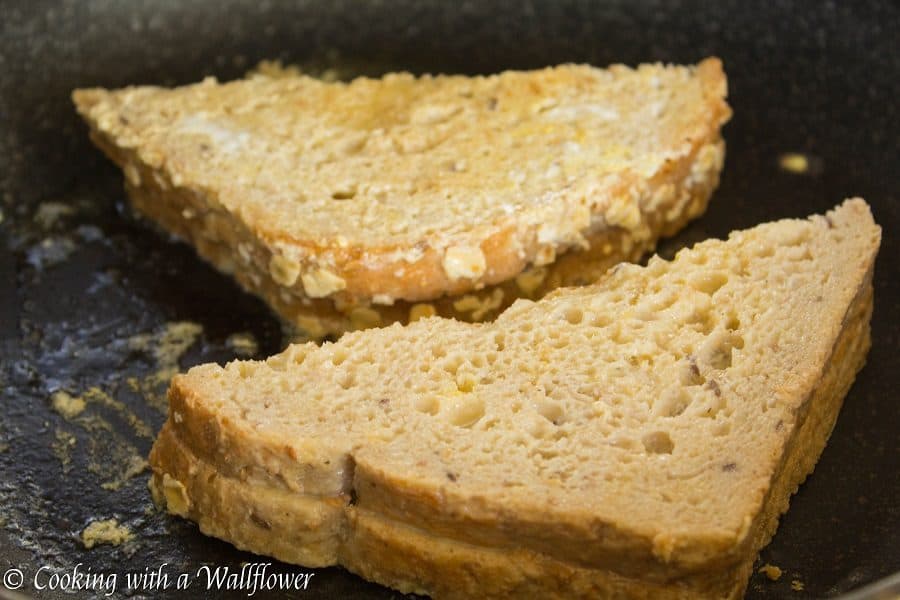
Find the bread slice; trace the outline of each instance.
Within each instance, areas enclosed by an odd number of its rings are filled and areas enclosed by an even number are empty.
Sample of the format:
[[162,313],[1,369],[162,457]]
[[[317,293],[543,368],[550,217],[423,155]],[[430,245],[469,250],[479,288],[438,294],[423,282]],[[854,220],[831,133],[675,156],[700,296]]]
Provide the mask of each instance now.
[[520,597],[737,598],[743,594],[757,552],[771,537],[792,493],[812,470],[869,347],[873,265],[881,234],[864,201],[854,198],[825,216],[766,224],[681,251],[671,263],[654,256],[646,267],[621,263],[593,286],[558,290],[537,302],[519,300],[492,323],[472,324],[437,318],[346,335],[336,343],[295,345],[268,360],[197,366],[171,382],[169,416],[150,455],[153,495],[173,513],[198,521],[201,530],[245,549],[308,566],[343,565],[365,577],[400,590],[442,597]]
[[633,260],[704,211],[721,169],[724,149],[719,130],[728,117],[725,76],[718,58],[690,67],[651,65],[602,69],[571,65],[484,77],[388,75],[381,79],[358,78],[350,83],[329,83],[303,76],[257,77],[221,84],[214,80],[175,89],[136,87],[113,91],[92,88],[73,92],[76,108],[90,125],[92,138],[123,170],[134,208],[194,245],[199,254],[268,302],[281,317],[315,337],[437,314],[473,321],[491,318],[518,297],[536,297],[557,286],[588,282],[622,259]]

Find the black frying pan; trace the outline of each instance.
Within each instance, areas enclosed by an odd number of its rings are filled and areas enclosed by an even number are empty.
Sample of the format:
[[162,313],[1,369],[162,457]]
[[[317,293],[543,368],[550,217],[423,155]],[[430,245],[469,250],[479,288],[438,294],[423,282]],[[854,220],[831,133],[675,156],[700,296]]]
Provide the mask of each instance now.
[[[885,233],[876,273],[872,348],[867,365],[849,394],[831,440],[815,472],[797,495],[760,562],[778,565],[785,574],[775,583],[756,573],[750,581],[748,598],[836,596],[900,570],[900,449],[896,392],[900,385],[900,286],[898,272],[900,120],[900,8],[893,2],[794,3],[620,1],[606,2],[388,2],[128,1],[5,1],[0,7],[0,244],[0,570],[21,569],[27,594],[54,597],[62,594],[32,589],[34,572],[65,574],[82,562],[81,571],[119,575],[117,596],[125,596],[124,574],[166,565],[167,574],[194,573],[203,565],[236,567],[259,559],[200,534],[194,525],[152,511],[144,473],[126,479],[129,457],[146,455],[152,441],[135,418],[154,434],[165,416],[153,401],[165,386],[147,377],[164,366],[134,335],[160,336],[165,322],[190,321],[201,324],[204,332],[180,354],[179,368],[236,356],[225,340],[236,331],[252,331],[264,356],[280,349],[281,329],[266,308],[195,257],[190,249],[133,220],[124,208],[120,173],[91,146],[67,98],[74,87],[188,83],[210,74],[233,79],[263,58],[279,58],[318,70],[336,65],[344,75],[396,70],[478,73],[575,61],[595,63],[658,61],[689,63],[711,54],[724,58],[735,116],[724,132],[729,148],[724,176],[707,215],[662,248],[665,253],[685,244],[772,219],[824,211],[851,194],[867,197]],[[385,598],[399,595],[338,569],[317,570],[303,596]],[[113,517],[136,535],[129,543],[86,550],[78,537],[89,521]],[[90,389],[86,411],[68,421],[49,407],[48,396],[61,389],[78,394]],[[808,172],[799,175],[779,168],[778,156],[798,151],[810,158]],[[243,597],[247,592],[207,591],[200,579],[181,597]],[[270,569],[286,574],[309,571],[276,562]],[[267,592],[255,597],[288,597],[288,592]]]

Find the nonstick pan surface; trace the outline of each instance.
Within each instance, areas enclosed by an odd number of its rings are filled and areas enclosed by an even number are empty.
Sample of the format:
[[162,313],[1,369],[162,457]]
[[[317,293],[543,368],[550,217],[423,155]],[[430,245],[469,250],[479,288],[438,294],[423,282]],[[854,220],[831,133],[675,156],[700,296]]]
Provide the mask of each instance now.
[[[660,1],[558,2],[330,2],[74,0],[63,2],[5,0],[0,7],[0,467],[0,571],[22,570],[26,595],[73,597],[32,587],[35,571],[67,573],[80,563],[82,571],[120,574],[116,596],[152,596],[160,592],[125,592],[123,574],[163,568],[169,575],[263,560],[201,535],[194,525],[153,510],[142,462],[163,419],[165,380],[175,369],[237,357],[231,334],[248,331],[258,341],[258,357],[281,349],[282,329],[264,305],[196,258],[192,250],[131,217],[125,202],[120,173],[91,146],[68,98],[73,87],[189,83],[208,75],[236,78],[262,59],[280,59],[318,72],[332,67],[342,76],[402,69],[418,72],[482,73],[576,61],[600,65],[654,61],[690,63],[712,54],[723,58],[735,117],[725,128],[728,150],[724,176],[706,215],[660,249],[667,256],[680,246],[769,220],[820,212],[855,194],[867,198],[885,234],[876,270],[872,346],[867,365],[850,391],[832,437],[815,472],[801,488],[760,562],[779,566],[785,574],[776,582],[754,573],[747,598],[831,598],[900,570],[900,445],[897,391],[900,387],[900,243],[900,174],[900,9],[894,2],[664,2]],[[305,592],[259,591],[254,597],[385,598],[400,596],[339,569],[316,570]],[[122,544],[85,548],[80,533],[92,521],[112,518],[134,535]],[[246,597],[246,591],[206,589],[202,580],[172,597]],[[778,158],[785,153],[803,153],[810,168],[803,174],[781,168]],[[85,401],[84,411],[65,417],[65,402],[59,390]],[[271,571],[307,574],[310,570],[274,562]]]

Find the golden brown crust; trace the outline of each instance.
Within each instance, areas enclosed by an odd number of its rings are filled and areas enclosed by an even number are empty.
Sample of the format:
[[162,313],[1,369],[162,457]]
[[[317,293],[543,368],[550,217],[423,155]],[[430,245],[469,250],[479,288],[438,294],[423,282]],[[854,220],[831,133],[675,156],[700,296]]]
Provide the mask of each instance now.
[[[660,235],[669,235],[703,212],[721,169],[724,149],[718,130],[731,114],[724,98],[727,84],[719,59],[706,59],[693,70],[700,90],[697,120],[678,124],[666,140],[678,146],[658,148],[666,160],[656,159],[649,174],[625,170],[592,183],[585,180],[556,191],[553,202],[536,207],[553,212],[515,215],[495,224],[484,224],[486,234],[474,242],[440,241],[441,232],[405,245],[357,244],[352,231],[346,231],[346,239],[304,239],[289,235],[256,204],[230,205],[219,190],[184,178],[178,160],[167,162],[163,147],[135,143],[129,126],[115,121],[126,101],[105,91],[79,90],[74,95],[77,106],[92,127],[92,140],[125,171],[128,192],[137,210],[193,244],[204,258],[237,278],[243,287],[263,297],[283,318],[314,338],[396,321],[408,322],[413,305],[423,302],[433,305],[439,315],[479,321],[496,315],[518,297],[536,297],[555,286],[590,280],[585,274],[596,275],[618,261],[634,259],[652,248]],[[551,263],[540,288],[524,290],[512,280],[530,266]],[[475,276],[454,276],[454,268],[465,269],[469,260],[484,259]],[[461,263],[449,269],[448,257],[453,249],[459,250]],[[575,86],[584,68],[573,67],[571,76]],[[616,66],[609,71],[618,77],[632,72]],[[538,73],[535,77],[567,77],[550,71]],[[471,294],[474,298],[457,306],[461,294]],[[590,252],[576,251],[582,243],[590,246]]]
[[[156,473],[151,481],[155,497],[173,513],[194,520],[205,534],[229,541],[239,548],[266,554],[284,561],[312,567],[336,565],[346,519],[347,498],[306,495],[250,483],[245,479],[226,475],[195,455],[187,444],[183,443],[173,429],[166,427],[160,434],[151,456],[153,463],[166,466]],[[184,501],[184,506],[179,506],[179,499]]]
[[[604,228],[586,237],[587,249],[574,248],[544,267],[534,267],[529,271],[537,282],[531,287],[513,278],[461,296],[445,295],[435,298],[424,296],[415,300],[396,300],[390,305],[379,305],[370,299],[355,299],[348,297],[311,298],[276,283],[266,267],[273,256],[264,245],[257,244],[253,232],[218,209],[202,194],[168,185],[158,175],[132,158],[125,158],[119,150],[95,135],[95,143],[119,164],[132,165],[143,184],[138,188],[126,181],[126,188],[135,209],[177,236],[190,242],[200,255],[222,271],[233,276],[244,289],[261,297],[288,323],[297,328],[301,335],[316,338],[397,322],[408,323],[414,307],[420,303],[433,308],[431,314],[468,321],[480,321],[493,318],[520,297],[535,299],[556,288],[593,282],[609,268],[622,261],[635,261],[654,249],[658,238],[673,234],[704,212],[718,181],[724,155],[724,143],[720,138],[697,148],[681,160],[668,166],[652,184],[646,196],[655,200],[641,213],[645,234],[636,238],[628,230],[618,227]],[[404,277],[412,286],[427,279],[420,261],[408,267]],[[253,264],[237,264],[245,255]],[[247,247],[247,252],[235,254],[234,248]],[[460,302],[467,295],[473,300]]]
[[442,599],[467,598],[551,598],[555,599],[624,598],[635,600],[679,600],[740,598],[753,562],[671,581],[661,582],[626,576],[611,570],[580,567],[519,546],[491,547],[470,544],[447,538],[438,538],[363,510],[355,510],[349,514],[350,532],[347,543],[342,547],[341,564],[361,576],[407,593],[419,593]]

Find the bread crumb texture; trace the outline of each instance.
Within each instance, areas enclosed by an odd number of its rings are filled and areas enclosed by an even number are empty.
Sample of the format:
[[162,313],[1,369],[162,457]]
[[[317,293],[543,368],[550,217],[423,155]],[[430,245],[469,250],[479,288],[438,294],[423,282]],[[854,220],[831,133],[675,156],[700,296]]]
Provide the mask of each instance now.
[[161,410],[167,409],[164,394],[166,384],[179,370],[179,362],[183,355],[197,340],[203,333],[202,325],[189,321],[174,321],[165,323],[163,327],[156,331],[138,334],[130,337],[127,342],[130,349],[153,358],[156,362],[157,370],[141,379],[129,378],[128,383],[133,390],[142,394],[148,403]]
[[[144,86],[115,90],[76,90],[75,103],[92,128],[92,139],[123,168],[134,207],[193,244],[201,255],[263,297],[288,321],[330,331],[352,328],[350,314],[356,308],[379,304],[379,324],[406,319],[411,305],[511,281],[530,266],[550,265],[569,252],[596,261],[589,248],[616,241],[616,258],[627,259],[633,246],[645,252],[660,235],[669,234],[703,211],[719,176],[724,150],[719,131],[729,117],[725,75],[717,58],[692,66],[643,65],[634,69],[616,65],[604,70],[576,64],[474,77],[393,73],[378,79],[358,78],[348,83],[324,81],[289,72],[267,77],[268,68],[247,79],[223,83],[213,80],[173,89]],[[506,304],[535,290],[533,280],[526,280],[524,293],[506,294]],[[412,303],[388,311],[395,300]]]
[[255,336],[250,332],[238,332],[228,336],[226,340],[226,346],[239,356],[245,358],[249,358],[255,356],[259,350],[258,342]]
[[96,546],[104,544],[109,545],[119,545],[133,539],[134,535],[127,526],[121,525],[115,517],[110,519],[93,521],[81,533],[81,541],[86,549],[91,549]]
[[780,579],[783,573],[782,569],[777,566],[767,563],[760,568],[759,572],[765,575],[768,579],[772,581],[776,581]]
[[[671,263],[655,257],[644,267],[623,263],[591,287],[560,289],[538,302],[519,300],[491,324],[470,324],[422,315],[411,325],[348,333],[335,343],[294,345],[267,360],[203,365],[175,378],[170,391],[170,414],[151,456],[158,498],[169,498],[169,510],[199,521],[205,531],[254,550],[306,565],[342,564],[402,590],[453,596],[453,572],[487,595],[507,595],[529,580],[533,594],[559,584],[576,596],[574,573],[596,594],[605,584],[627,596],[702,597],[737,596],[746,584],[757,551],[769,539],[791,493],[813,467],[846,392],[868,349],[872,266],[881,235],[863,200],[851,200],[825,216],[775,222],[682,250]],[[502,548],[520,548],[526,556],[505,556]],[[464,556],[473,557],[457,572],[450,567]],[[527,564],[541,574],[529,579]]]
[[59,414],[67,419],[71,419],[77,416],[85,410],[86,403],[83,398],[73,396],[67,392],[61,390],[51,394],[51,407]]

